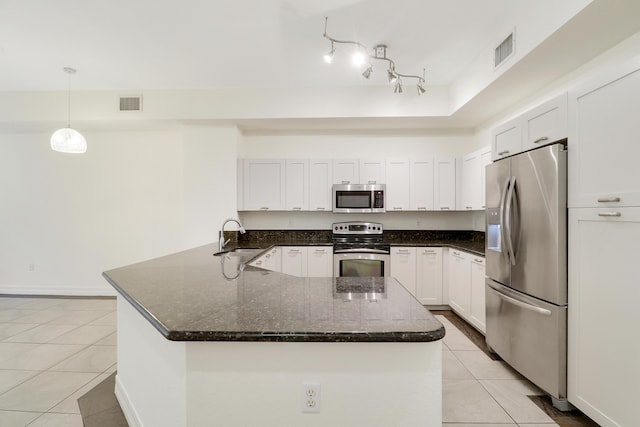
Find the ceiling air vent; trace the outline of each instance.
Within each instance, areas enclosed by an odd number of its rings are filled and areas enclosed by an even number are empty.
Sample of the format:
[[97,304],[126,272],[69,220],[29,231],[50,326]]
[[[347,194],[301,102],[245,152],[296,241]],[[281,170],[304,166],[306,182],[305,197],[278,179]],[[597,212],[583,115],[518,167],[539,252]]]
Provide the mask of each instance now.
[[142,111],[142,96],[124,96],[119,98],[119,111]]
[[515,40],[514,36],[514,32],[511,32],[495,49],[495,57],[494,68],[496,68],[503,63],[509,58],[513,55],[514,51]]

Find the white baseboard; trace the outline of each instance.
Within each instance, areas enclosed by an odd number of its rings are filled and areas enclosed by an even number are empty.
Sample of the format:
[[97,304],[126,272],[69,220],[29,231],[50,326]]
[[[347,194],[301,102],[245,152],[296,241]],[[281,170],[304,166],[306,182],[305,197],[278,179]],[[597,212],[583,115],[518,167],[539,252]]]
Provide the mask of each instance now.
[[130,427],[143,427],[142,423],[130,400],[125,388],[120,381],[118,376],[116,373],[115,384],[115,395],[118,401],[129,426]]
[[36,286],[0,285],[0,294],[17,295],[27,295],[32,296],[36,295],[45,296],[86,296],[90,297],[105,296],[113,297],[118,295],[114,288],[108,287],[48,287]]

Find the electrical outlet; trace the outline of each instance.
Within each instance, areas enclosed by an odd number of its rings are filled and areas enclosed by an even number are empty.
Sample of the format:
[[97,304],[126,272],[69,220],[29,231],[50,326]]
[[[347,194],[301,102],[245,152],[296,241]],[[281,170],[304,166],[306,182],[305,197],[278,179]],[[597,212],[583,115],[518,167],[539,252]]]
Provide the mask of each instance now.
[[301,396],[302,412],[311,413],[319,413],[320,411],[321,394],[320,393],[321,388],[319,383],[302,383],[302,389]]
[[33,263],[29,263],[31,264],[28,264],[28,270],[30,271],[34,271],[35,269],[35,265]]

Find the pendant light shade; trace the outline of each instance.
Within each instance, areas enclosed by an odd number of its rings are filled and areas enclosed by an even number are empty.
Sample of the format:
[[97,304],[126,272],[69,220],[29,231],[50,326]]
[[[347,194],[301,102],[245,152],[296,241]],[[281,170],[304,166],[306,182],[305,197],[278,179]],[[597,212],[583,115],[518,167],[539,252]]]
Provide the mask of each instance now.
[[51,137],[51,147],[54,151],[77,154],[85,153],[87,149],[87,144],[85,138],[77,131],[69,127],[56,130]]
[[70,87],[71,75],[76,73],[75,69],[68,67],[66,67],[62,70],[69,75],[68,92],[68,124],[66,128],[59,129],[52,134],[50,142],[52,150],[59,152],[77,154],[85,153],[87,149],[87,144],[85,138],[77,131],[70,127],[70,104],[71,94]]

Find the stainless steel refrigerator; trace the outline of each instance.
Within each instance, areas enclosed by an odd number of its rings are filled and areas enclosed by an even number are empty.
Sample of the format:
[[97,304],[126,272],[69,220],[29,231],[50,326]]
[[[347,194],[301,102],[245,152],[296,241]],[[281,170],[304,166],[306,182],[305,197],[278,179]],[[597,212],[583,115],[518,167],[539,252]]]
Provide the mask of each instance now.
[[487,167],[486,174],[486,321],[486,339],[488,346],[510,365],[552,397],[554,406],[562,410],[571,409],[566,401],[567,355],[567,261],[566,148],[563,143],[557,143],[496,161]]

